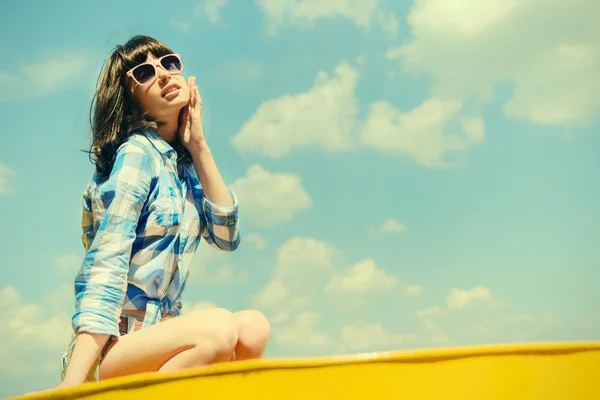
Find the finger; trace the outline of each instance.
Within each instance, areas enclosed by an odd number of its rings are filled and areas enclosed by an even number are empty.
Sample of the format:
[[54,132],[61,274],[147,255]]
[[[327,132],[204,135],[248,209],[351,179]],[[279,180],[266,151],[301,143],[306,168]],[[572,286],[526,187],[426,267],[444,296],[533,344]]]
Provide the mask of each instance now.
[[195,94],[194,88],[196,80],[197,79],[193,76],[190,76],[190,92],[192,103],[191,103],[194,107],[197,100]]
[[191,138],[191,133],[192,121],[190,117],[190,113],[188,110],[188,118],[186,126],[186,130],[184,132],[184,138],[187,143]]
[[190,95],[190,107],[193,109],[195,105],[195,94],[193,88],[193,84],[191,84],[189,89]]
[[193,78],[191,75],[188,79],[187,84],[188,87],[189,101],[188,103],[191,104],[193,99],[192,92],[193,83],[192,85],[193,79]]
[[188,122],[188,118],[189,110],[187,106],[186,106],[182,112],[181,123],[179,130],[179,134],[180,134],[183,139],[184,135],[187,128]]
[[199,92],[198,86],[196,84],[195,88],[195,92],[196,98],[200,106],[202,105],[202,100],[201,96]]

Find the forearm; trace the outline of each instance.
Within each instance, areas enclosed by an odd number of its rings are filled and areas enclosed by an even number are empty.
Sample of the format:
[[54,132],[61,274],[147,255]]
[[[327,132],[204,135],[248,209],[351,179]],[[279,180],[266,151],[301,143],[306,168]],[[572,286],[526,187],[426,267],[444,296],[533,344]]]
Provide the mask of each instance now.
[[220,206],[227,207],[233,206],[233,201],[217,167],[211,151],[206,143],[207,142],[203,142],[195,146],[190,146],[189,150],[193,160],[194,168],[199,179],[203,190],[204,196],[211,202]]
[[80,332],[77,336],[69,364],[65,373],[63,384],[76,385],[84,383],[93,365],[99,357],[102,350],[109,339],[110,335],[103,335]]

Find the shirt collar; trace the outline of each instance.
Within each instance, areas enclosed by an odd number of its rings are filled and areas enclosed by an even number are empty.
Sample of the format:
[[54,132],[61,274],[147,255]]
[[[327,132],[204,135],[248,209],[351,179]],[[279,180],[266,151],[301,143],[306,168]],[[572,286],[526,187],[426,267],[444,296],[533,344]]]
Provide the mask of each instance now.
[[149,140],[156,149],[163,155],[169,157],[176,156],[176,152],[171,145],[167,142],[161,137],[153,130],[148,130],[144,132],[144,133]]

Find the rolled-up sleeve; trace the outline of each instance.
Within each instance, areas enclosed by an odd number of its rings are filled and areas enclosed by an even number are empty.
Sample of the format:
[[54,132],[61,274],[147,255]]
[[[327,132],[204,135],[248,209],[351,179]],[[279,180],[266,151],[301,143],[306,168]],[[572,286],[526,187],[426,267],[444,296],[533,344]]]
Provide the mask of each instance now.
[[202,212],[205,225],[202,234],[209,244],[214,247],[224,251],[234,251],[239,246],[240,240],[239,227],[238,200],[236,194],[230,189],[228,189],[233,205],[226,207],[217,205],[210,201],[206,197],[202,196]]
[[240,243],[240,227],[238,198],[231,188],[227,189],[233,204],[230,206],[223,206],[215,204],[205,197],[198,177],[192,165],[189,165],[186,170],[189,184],[192,191],[196,208],[199,214],[202,237],[214,248],[225,251],[233,251],[237,249]]
[[112,171],[107,180],[96,187],[94,195],[96,202],[93,214],[99,225],[88,248],[81,268],[75,279],[75,313],[72,319],[73,328],[76,333],[84,332],[119,336],[118,325],[127,285],[127,276],[132,248],[135,240],[137,227],[143,206],[147,199],[153,177],[151,161],[151,157],[144,148],[133,142],[129,142],[119,147]]

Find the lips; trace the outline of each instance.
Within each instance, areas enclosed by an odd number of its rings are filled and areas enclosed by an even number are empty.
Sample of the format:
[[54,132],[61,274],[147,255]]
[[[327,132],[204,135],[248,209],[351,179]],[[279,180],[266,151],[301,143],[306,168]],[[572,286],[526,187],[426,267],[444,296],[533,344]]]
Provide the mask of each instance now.
[[166,86],[161,92],[161,96],[164,97],[169,93],[175,90],[180,89],[180,86],[174,83],[171,84]]

